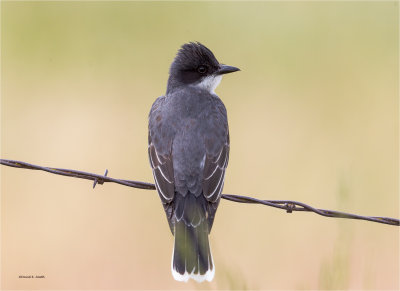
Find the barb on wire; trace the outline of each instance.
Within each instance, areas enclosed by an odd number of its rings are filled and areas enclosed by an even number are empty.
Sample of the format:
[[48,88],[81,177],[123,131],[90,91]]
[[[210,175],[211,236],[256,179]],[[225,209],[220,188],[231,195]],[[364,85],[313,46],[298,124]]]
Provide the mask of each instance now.
[[[322,216],[328,217],[352,219],[365,220],[385,224],[399,226],[400,222],[399,219],[385,217],[365,216],[329,210],[315,208],[304,203],[287,200],[262,200],[246,196],[227,194],[222,194],[221,198],[234,202],[243,203],[260,204],[286,210],[287,213],[291,213],[294,211],[299,211],[312,212]],[[104,175],[100,175],[74,170],[38,166],[24,162],[12,160],[0,159],[0,164],[7,166],[19,168],[44,171],[55,174],[60,175],[84,179],[93,180],[93,188],[98,184],[102,184],[106,182],[115,183],[135,188],[150,190],[155,190],[155,184],[137,181],[116,179],[107,176],[109,170],[106,170]]]

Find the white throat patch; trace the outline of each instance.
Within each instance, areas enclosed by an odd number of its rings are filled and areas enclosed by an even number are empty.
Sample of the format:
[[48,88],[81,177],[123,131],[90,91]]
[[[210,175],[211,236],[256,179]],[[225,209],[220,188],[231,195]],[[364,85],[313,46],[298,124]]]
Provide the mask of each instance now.
[[211,75],[213,76],[208,76],[205,78],[199,83],[194,86],[204,89],[213,94],[215,94],[215,90],[221,81],[222,79],[222,75],[216,75],[218,76]]

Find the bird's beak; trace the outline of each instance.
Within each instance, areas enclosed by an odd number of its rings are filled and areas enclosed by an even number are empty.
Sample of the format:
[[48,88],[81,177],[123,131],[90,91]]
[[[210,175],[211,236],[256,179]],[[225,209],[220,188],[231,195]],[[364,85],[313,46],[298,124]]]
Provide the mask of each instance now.
[[225,65],[221,64],[219,67],[219,68],[216,73],[218,75],[220,75],[234,72],[239,71],[240,71],[240,69],[236,67]]

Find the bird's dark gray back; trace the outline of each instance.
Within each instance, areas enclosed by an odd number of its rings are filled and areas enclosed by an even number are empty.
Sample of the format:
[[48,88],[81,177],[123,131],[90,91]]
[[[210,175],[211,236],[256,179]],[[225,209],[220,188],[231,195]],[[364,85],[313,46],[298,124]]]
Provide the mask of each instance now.
[[206,91],[193,86],[185,89],[172,92],[165,96],[159,97],[154,103],[149,116],[149,130],[152,137],[152,141],[159,154],[164,155],[171,155],[173,162],[175,187],[177,192],[183,195],[190,192],[196,196],[201,195],[202,189],[203,171],[205,155],[215,156],[221,151],[228,138],[228,126],[226,109],[219,97]]

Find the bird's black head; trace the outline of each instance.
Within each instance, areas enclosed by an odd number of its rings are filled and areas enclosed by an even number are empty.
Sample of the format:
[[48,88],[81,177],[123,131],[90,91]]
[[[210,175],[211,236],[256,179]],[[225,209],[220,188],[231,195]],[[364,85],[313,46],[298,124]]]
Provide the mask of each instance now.
[[201,87],[213,93],[221,80],[223,74],[234,72],[239,70],[238,68],[221,64],[217,60],[212,52],[205,46],[198,42],[190,42],[182,46],[178,52],[170,68],[170,75],[168,83],[167,93],[174,89],[187,85],[192,85]]

